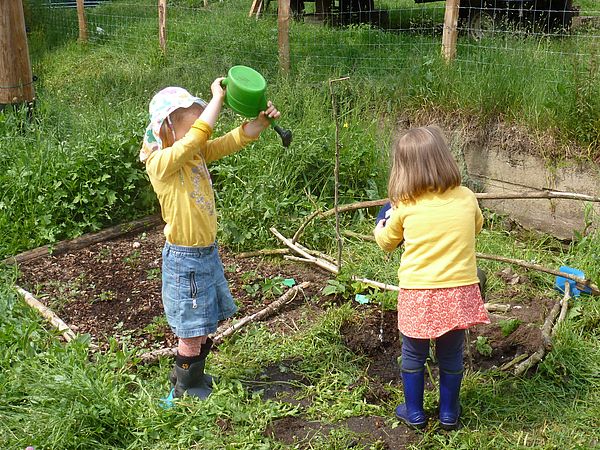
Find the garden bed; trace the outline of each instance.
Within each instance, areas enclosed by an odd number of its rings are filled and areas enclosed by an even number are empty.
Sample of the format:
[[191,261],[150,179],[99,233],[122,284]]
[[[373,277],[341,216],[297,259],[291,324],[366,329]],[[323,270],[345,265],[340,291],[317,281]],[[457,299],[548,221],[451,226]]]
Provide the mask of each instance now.
[[[106,350],[111,339],[147,350],[175,347],[176,339],[165,322],[161,302],[161,252],[164,241],[161,226],[147,231],[92,245],[82,249],[55,256],[48,256],[21,263],[19,284],[56,312],[75,332],[89,334],[93,343]],[[298,283],[310,280],[311,286],[268,321],[268,325],[274,334],[296,333],[318,321],[301,320],[308,314],[316,318],[328,308],[349,300],[323,296],[322,289],[332,275],[317,268],[297,263],[254,257],[241,259],[226,248],[220,248],[227,279],[240,310],[238,317],[256,312],[278,298],[287,289],[282,280],[293,278]],[[540,328],[558,296],[537,293],[527,278],[506,270],[496,275],[506,283],[502,290],[488,294],[486,301],[511,305],[506,313],[491,313],[492,324],[471,328],[465,359],[466,366],[473,371],[483,371],[500,367],[519,355],[532,354],[542,346],[543,338]],[[385,448],[401,448],[415,441],[416,435],[403,427],[397,427],[380,417],[356,417],[334,424],[308,420],[304,414],[312,405],[312,398],[304,393],[310,382],[302,372],[302,359],[280,361],[268,366],[253,379],[244,381],[249,393],[259,392],[263,399],[287,403],[299,409],[299,415],[275,420],[265,433],[286,444],[306,442],[305,448],[340,427],[358,435],[356,445],[383,441]],[[340,341],[352,352],[360,356],[359,360],[364,366],[364,374],[349,389],[361,389],[364,402],[381,406],[393,400],[393,387],[399,387],[398,359],[401,351],[395,311],[383,310],[376,304],[360,305],[353,301],[353,314],[340,325]],[[432,391],[437,388],[428,375],[426,389]],[[437,367],[432,362],[430,372],[436,379]]]

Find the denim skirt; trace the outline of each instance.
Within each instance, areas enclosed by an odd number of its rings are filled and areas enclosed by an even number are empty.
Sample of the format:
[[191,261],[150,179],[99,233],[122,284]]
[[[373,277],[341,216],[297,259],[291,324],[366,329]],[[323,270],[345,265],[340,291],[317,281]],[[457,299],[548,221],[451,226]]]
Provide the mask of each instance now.
[[204,336],[215,332],[219,321],[229,318],[237,312],[237,308],[230,292],[226,279],[216,243],[206,247],[188,247],[173,245],[166,241],[162,254],[162,300],[168,322],[175,335],[182,338]]

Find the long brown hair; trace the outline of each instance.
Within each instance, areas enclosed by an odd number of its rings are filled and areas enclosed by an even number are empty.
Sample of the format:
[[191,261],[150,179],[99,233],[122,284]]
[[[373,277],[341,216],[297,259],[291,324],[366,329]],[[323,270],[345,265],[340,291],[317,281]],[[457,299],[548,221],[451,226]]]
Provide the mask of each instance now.
[[392,204],[397,204],[401,202],[413,202],[421,195],[427,192],[437,192],[442,193],[451,188],[461,186],[461,176],[458,166],[449,149],[441,129],[437,125],[412,129],[395,141],[392,153],[392,165],[388,185],[388,195]]

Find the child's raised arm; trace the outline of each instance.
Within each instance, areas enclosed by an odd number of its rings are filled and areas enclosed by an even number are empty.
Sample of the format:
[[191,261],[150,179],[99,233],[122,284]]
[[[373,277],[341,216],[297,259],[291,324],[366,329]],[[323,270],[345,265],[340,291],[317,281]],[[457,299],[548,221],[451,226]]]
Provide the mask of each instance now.
[[198,118],[208,124],[213,129],[215,125],[223,104],[225,96],[225,92],[221,84],[224,77],[220,77],[215,79],[211,85],[211,89],[212,97],[210,101],[201,114]]

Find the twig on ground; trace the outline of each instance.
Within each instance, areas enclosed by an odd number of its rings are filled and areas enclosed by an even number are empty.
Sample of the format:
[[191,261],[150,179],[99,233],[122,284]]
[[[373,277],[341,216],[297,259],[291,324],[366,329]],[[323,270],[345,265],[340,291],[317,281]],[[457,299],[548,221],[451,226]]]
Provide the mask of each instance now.
[[[547,316],[541,330],[543,342],[539,349],[525,360],[517,365],[514,370],[514,375],[519,376],[526,372],[530,368],[542,360],[548,350],[550,350],[552,342],[551,338],[552,328],[561,308],[561,302],[557,301]],[[570,292],[569,288],[565,288],[565,298],[569,296]]]
[[569,283],[565,283],[564,290],[564,294],[561,304],[561,309],[558,317],[552,329],[552,337],[557,331],[558,327],[565,319],[568,311],[570,295],[570,287]]
[[484,306],[488,312],[501,312],[505,313],[507,312],[511,309],[511,305],[509,304],[501,304],[489,303],[485,303]]
[[271,227],[270,231],[287,246],[294,251],[306,259],[310,261],[320,267],[324,269],[337,275],[338,271],[337,267],[333,264],[320,258],[315,257],[311,255],[305,250],[299,247],[289,239],[280,234],[275,227]]
[[38,300],[29,292],[16,285],[17,290],[21,295],[27,304],[36,310],[61,333],[64,339],[68,342],[76,338],[76,336],[72,329],[49,308]]
[[[287,291],[277,300],[271,303],[266,307],[255,313],[244,317],[230,326],[223,329],[217,330],[212,339],[215,345],[221,343],[225,338],[230,336],[250,323],[263,319],[279,311],[282,307],[291,302],[295,299],[298,293],[309,286],[311,282],[304,282],[291,288]],[[157,361],[160,357],[175,356],[178,348],[168,348],[166,349],[160,349],[144,353],[139,356],[143,363],[151,363]]]
[[575,275],[544,267],[538,264],[532,263],[522,260],[481,253],[476,253],[476,258],[498,261],[521,266],[526,268],[544,272],[576,281],[578,288],[582,289],[588,286],[594,295],[600,295],[600,289],[588,279],[579,277]]
[[506,363],[499,368],[500,371],[505,371],[512,367],[521,361],[529,357],[529,354],[525,353],[524,353],[515,357],[510,361]]
[[230,336],[248,324],[259,320],[269,316],[280,310],[285,305],[291,302],[296,298],[297,294],[310,285],[310,282],[302,282],[302,283],[291,288],[283,294],[280,298],[261,310],[251,315],[245,317],[234,323],[230,327],[213,337],[214,344],[220,344],[225,338]]
[[358,233],[348,230],[343,230],[342,234],[348,237],[364,240],[369,241],[375,242],[375,237],[372,235],[367,235]]
[[235,255],[235,258],[241,259],[253,257],[262,256],[280,255],[289,253],[288,249],[283,248],[281,249],[263,249],[255,251],[246,252],[240,253]]

